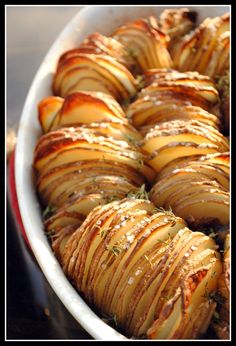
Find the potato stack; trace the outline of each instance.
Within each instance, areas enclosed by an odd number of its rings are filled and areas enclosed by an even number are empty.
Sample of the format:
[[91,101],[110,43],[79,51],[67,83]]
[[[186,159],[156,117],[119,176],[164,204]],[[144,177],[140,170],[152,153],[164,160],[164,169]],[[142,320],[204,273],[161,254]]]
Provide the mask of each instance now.
[[38,108],[39,112],[39,120],[42,128],[45,133],[39,140],[35,149],[34,162],[37,178],[37,190],[42,203],[46,208],[46,216],[45,225],[47,233],[51,235],[54,241],[52,245],[59,259],[60,253],[58,246],[62,240],[66,241],[67,237],[80,225],[91,210],[98,205],[104,204],[110,201],[126,197],[128,193],[135,191],[145,184],[152,181],[155,174],[153,170],[144,163],[144,156],[135,143],[143,137],[129,123],[122,109],[112,96],[99,92],[88,92],[82,91],[68,95],[65,99],[54,96],[47,97],[41,101]]
[[185,339],[197,337],[206,331],[215,309],[216,302],[210,297],[216,289],[221,270],[220,256],[216,249],[216,244],[211,238],[199,232],[193,232],[188,229],[183,219],[176,217],[171,212],[158,211],[150,201],[141,199],[124,199],[94,209],[80,228],[76,230],[66,244],[62,257],[62,263],[64,271],[91,306],[95,306],[97,310],[115,317],[116,322],[122,332],[131,337],[139,338],[147,335],[151,339]]
[[178,40],[171,48],[171,55],[175,65],[179,71],[197,71],[202,74],[213,77],[224,74],[225,71],[229,69],[230,39],[230,30],[229,32],[230,19],[229,12],[220,17],[210,18],[205,19],[197,28]]
[[[88,36],[79,46],[64,53],[59,58],[52,84],[53,96],[46,97],[38,104],[38,115],[43,134],[39,139],[34,151],[34,165],[37,191],[44,211],[44,225],[53,249],[67,276],[89,305],[97,311],[99,315],[113,320],[117,329],[129,337],[156,339],[194,339],[203,336],[216,313],[222,314],[218,304],[216,312],[215,293],[220,292],[219,281],[224,282],[225,275],[217,245],[212,238],[199,231],[200,227],[217,224],[227,225],[229,217],[229,142],[221,133],[222,127],[219,94],[212,79],[194,65],[190,70],[183,70],[182,61],[189,53],[181,48],[187,37],[193,37],[191,42],[196,43],[195,37],[199,30],[205,41],[205,32],[202,28],[216,26],[222,40],[211,67],[205,64],[204,68],[216,72],[225,70],[227,54],[227,16],[206,21],[196,30],[196,13],[184,9],[164,10],[158,21],[155,17],[139,18],[118,28],[108,37],[96,32]],[[214,50],[215,39],[210,38],[210,49]],[[218,54],[223,52],[225,60],[220,63]],[[200,45],[198,57],[204,50]]]
[[221,95],[221,108],[224,118],[224,129],[227,135],[229,132],[229,82],[230,48],[230,19],[229,12],[220,17],[210,18],[205,19],[201,25],[186,35],[175,40],[170,47],[170,52],[176,68],[180,71],[197,71],[202,74],[212,77],[217,84],[219,90]]
[[213,82],[209,77],[201,75],[197,72],[181,72],[171,69],[151,69],[144,73],[145,88],[141,90],[136,100],[128,108],[127,115],[145,137],[141,143],[142,149],[149,153],[145,161],[153,167],[158,174],[156,181],[151,191],[151,199],[157,207],[171,208],[175,214],[183,218],[195,229],[204,225],[214,224],[227,225],[229,221],[229,146],[227,138],[220,133],[219,104],[219,96]]

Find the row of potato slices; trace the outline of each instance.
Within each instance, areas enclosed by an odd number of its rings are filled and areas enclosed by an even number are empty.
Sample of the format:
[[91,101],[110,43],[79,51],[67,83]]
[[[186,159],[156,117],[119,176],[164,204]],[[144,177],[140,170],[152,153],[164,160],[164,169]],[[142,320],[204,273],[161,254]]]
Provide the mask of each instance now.
[[223,262],[223,270],[221,275],[219,279],[218,295],[219,301],[216,312],[214,316],[212,325],[220,339],[230,339],[230,333],[229,329],[230,321],[230,237],[229,232],[225,239],[224,249]]
[[159,173],[168,163],[177,158],[186,157],[194,155],[203,154],[201,155],[221,152],[225,152],[229,151],[229,146],[228,139],[225,137],[217,130],[211,126],[207,125],[195,120],[174,120],[153,126],[141,142],[142,148],[149,153],[145,161],[154,168]]
[[169,212],[159,210],[148,200],[129,198],[94,208],[80,228],[75,231],[70,230],[60,236],[55,247],[65,273],[83,295],[87,302],[101,313],[114,317],[120,330],[130,337],[157,339],[191,339],[199,337],[208,327],[215,308],[215,302],[210,298],[217,288],[217,284],[222,268],[220,257],[216,249],[216,245],[213,239],[199,232],[192,232],[187,228],[184,220]]
[[213,223],[224,225],[229,224],[229,187],[230,165],[229,152],[225,153],[217,153],[204,156],[199,155],[182,158],[178,158],[170,162],[160,173],[157,178],[157,182],[153,186],[151,190],[150,197],[155,205],[166,208],[171,208],[175,214],[183,218],[196,229],[202,224]]
[[162,31],[166,33],[169,37],[168,49],[179,39],[184,35],[188,33],[193,30],[196,25],[197,13],[187,8],[176,8],[174,9],[165,9],[160,15],[158,20],[158,24]]
[[184,73],[171,69],[152,69],[144,72],[143,77],[144,88],[139,93],[135,101],[128,106],[127,111],[127,116],[135,127],[140,129],[144,133],[148,131],[149,127],[162,122],[178,119],[184,120],[195,119],[212,126],[216,128],[220,128],[219,95],[214,83],[209,77],[201,75],[197,72],[188,72]]
[[170,52],[176,68],[181,71],[197,71],[201,73],[215,78],[216,76],[224,74],[225,71],[229,69],[230,41],[230,17],[228,12],[220,17],[211,18],[207,18],[194,30],[179,40],[171,46]]
[[120,27],[109,37],[96,33],[89,35],[78,47],[63,53],[60,57],[57,65],[52,87],[54,95],[64,97],[73,92],[82,90],[89,91],[99,91],[107,93],[111,95],[120,102],[124,102],[135,96],[139,86],[134,76],[146,69],[151,68],[171,67],[173,64],[167,49],[168,35],[161,31],[157,24],[156,18],[152,17],[141,18]]
[[130,138],[134,140],[140,140],[142,137],[136,129],[132,126],[129,123],[125,113],[118,102],[110,95],[100,92],[90,91],[79,91],[71,94],[64,98],[54,96],[50,96],[43,99],[41,101],[38,105],[38,117],[43,132],[48,132],[62,127],[73,126],[80,126],[84,124],[89,125],[93,123],[99,123],[102,132],[109,128],[110,133],[114,138],[126,140]]
[[137,92],[137,82],[132,74],[124,65],[120,63],[114,58],[108,55],[102,54],[94,54],[78,53],[78,54],[71,56],[62,60],[62,62],[58,64],[57,69],[54,75],[53,84],[52,88],[54,95],[64,97],[71,93],[82,90],[87,91],[100,91],[112,95],[117,101],[121,102],[134,97]]
[[87,214],[97,205],[106,203],[112,200],[124,198],[130,191],[134,191],[147,182],[152,182],[155,176],[155,172],[148,166],[144,162],[144,154],[136,147],[125,140],[115,139],[111,136],[114,132],[120,134],[121,129],[116,129],[112,132],[112,123],[108,123],[109,127],[99,123],[94,123],[77,127],[71,127],[61,128],[47,133],[40,137],[35,149],[34,156],[34,167],[36,171],[36,183],[38,194],[43,205],[49,207],[53,210],[53,214],[45,223],[47,231],[54,231],[73,223],[77,223],[83,221]]
[[157,18],[150,16],[146,18],[139,18],[133,21],[128,22],[115,30],[111,36],[116,40],[119,41],[132,56],[139,71],[143,71],[147,69],[153,68],[166,67],[172,67],[173,63],[168,50],[167,47],[169,40],[169,36],[161,30],[158,24]]

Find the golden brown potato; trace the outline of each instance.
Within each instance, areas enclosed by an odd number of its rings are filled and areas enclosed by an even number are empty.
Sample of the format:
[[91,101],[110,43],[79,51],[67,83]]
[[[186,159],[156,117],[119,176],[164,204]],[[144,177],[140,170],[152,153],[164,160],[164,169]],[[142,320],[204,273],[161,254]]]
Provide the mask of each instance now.
[[52,86],[54,95],[64,97],[72,93],[79,91],[97,91],[112,95],[117,101],[122,102],[135,96],[137,84],[132,74],[125,66],[121,64],[113,57],[106,55],[101,55],[80,53],[80,54],[68,58],[62,61],[62,63],[58,65],[54,77]]
[[162,31],[169,35],[170,39],[170,41],[169,46],[176,39],[177,39],[186,34],[194,28],[196,23],[197,13],[186,8],[177,8],[175,9],[165,9],[161,14],[159,18],[159,25]]
[[112,37],[121,43],[125,47],[128,52],[134,59],[140,71],[145,70],[151,68],[172,67],[173,64],[169,53],[167,49],[168,37],[158,26],[156,18],[151,16],[147,18],[140,18],[134,21],[128,23],[120,27],[113,32]]
[[127,53],[125,47],[118,41],[111,37],[107,37],[97,32],[96,32],[86,37],[78,47],[65,52],[60,57],[58,64],[59,65],[61,64],[69,58],[74,57],[81,53],[90,54],[94,54],[107,55],[112,57],[116,59],[120,63],[126,66],[130,70],[134,69],[135,62],[131,55]]
[[213,154],[205,156],[200,155],[193,160],[190,156],[188,159],[184,158],[181,163],[181,158],[177,159],[166,166],[158,176],[156,184],[152,187],[151,194],[151,199],[157,207],[171,208],[175,214],[183,218],[195,229],[203,225],[214,224],[227,225],[229,221],[229,162],[225,162],[225,158],[230,158],[227,152],[222,154]]
[[96,307],[102,313],[115,316],[119,328],[125,331],[127,336],[155,339],[178,339],[197,338],[205,331],[215,310],[215,302],[209,297],[217,290],[217,282],[221,272],[221,262],[213,239],[199,232],[193,232],[188,229],[182,219],[175,217],[173,213],[162,210],[156,210],[153,204],[147,200],[128,198],[121,201],[117,201],[93,209],[79,229],[76,230],[66,242],[61,253],[61,260],[63,268],[66,274],[85,298],[88,303]]
[[71,126],[77,126],[94,122],[104,122],[127,123],[126,116],[124,112],[116,100],[110,95],[99,92],[89,92],[81,91],[68,95],[65,99],[53,96],[42,99],[38,106],[38,117],[43,131],[46,132],[62,127]]
[[229,144],[227,138],[222,135],[219,131],[210,126],[194,120],[191,121],[176,120],[163,123],[159,125],[155,125],[146,135],[142,142],[142,148],[150,155],[146,158],[146,162],[155,169],[158,174],[168,163],[178,158],[196,155],[201,155],[213,153],[229,151]]
[[205,19],[195,30],[186,35],[172,46],[170,51],[176,68],[181,71],[197,71],[208,76],[213,77],[224,74],[225,70],[227,70],[229,66],[230,36],[229,31],[230,18],[229,13],[227,13],[220,17],[210,18]]
[[155,173],[149,166],[144,163],[145,155],[135,147],[129,145],[126,141],[116,140],[110,137],[98,136],[83,128],[68,127],[47,133],[40,138],[36,146],[34,156],[34,166],[37,172],[43,175],[47,173],[51,170],[59,166],[79,161],[96,160],[109,160],[122,163],[134,168],[151,182],[155,178]]
[[201,75],[197,72],[188,72],[184,73],[171,69],[149,69],[143,75],[143,82],[145,87],[139,92],[136,100],[130,104],[127,110],[127,116],[135,127],[141,130],[144,134],[149,125],[150,129],[154,125],[165,121],[181,119],[195,119],[212,126],[216,128],[221,128],[219,106],[219,95],[214,83],[209,77]]

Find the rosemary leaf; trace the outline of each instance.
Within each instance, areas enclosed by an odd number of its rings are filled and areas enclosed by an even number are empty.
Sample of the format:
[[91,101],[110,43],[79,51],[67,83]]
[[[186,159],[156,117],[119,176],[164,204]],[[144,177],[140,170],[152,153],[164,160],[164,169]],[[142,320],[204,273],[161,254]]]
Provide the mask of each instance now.
[[43,212],[42,216],[45,221],[47,219],[55,213],[56,209],[54,206],[48,205],[44,211]]

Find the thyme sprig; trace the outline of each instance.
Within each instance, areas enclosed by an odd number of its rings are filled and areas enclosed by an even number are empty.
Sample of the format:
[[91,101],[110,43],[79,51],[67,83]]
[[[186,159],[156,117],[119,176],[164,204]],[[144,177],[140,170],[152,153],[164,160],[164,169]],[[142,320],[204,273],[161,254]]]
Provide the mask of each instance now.
[[42,216],[44,220],[46,220],[50,217],[55,213],[56,209],[54,206],[50,205],[48,205],[44,211],[43,210]]
[[99,230],[99,231],[98,233],[101,238],[105,238],[105,237],[112,228],[113,227],[102,227],[98,225],[96,226]]
[[168,222],[171,222],[171,227],[173,227],[176,223],[177,218],[176,217],[171,208],[170,206],[168,210],[167,210],[162,207],[156,207],[152,212],[152,214],[154,214],[158,212],[162,212],[163,213],[167,216],[168,220]]
[[110,325],[112,325],[116,327],[118,326],[117,318],[115,314],[107,314],[103,313],[101,317],[104,322]]
[[135,190],[129,192],[127,195],[128,198],[140,199],[144,199],[149,200],[149,193],[147,192],[145,188],[145,184],[143,184],[139,189],[135,189]]
[[142,75],[137,75],[136,80],[137,85],[140,90],[144,88],[145,87],[145,83],[144,78]]
[[123,134],[124,139],[132,145],[136,147],[137,145],[138,147],[138,143],[137,139],[132,136],[128,134]]

